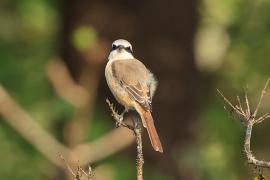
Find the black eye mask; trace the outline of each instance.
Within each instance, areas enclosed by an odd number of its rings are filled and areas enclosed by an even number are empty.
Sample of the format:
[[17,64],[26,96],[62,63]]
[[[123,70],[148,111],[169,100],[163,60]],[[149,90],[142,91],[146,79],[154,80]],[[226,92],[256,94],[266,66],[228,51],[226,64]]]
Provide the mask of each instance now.
[[133,52],[131,48],[132,47],[126,47],[125,50],[130,53],[133,54]]
[[[133,54],[133,52],[130,46],[128,47],[123,48],[128,52],[132,54]],[[112,46],[112,47],[111,51],[115,50],[119,48],[119,46],[113,45]]]
[[117,46],[115,45],[113,45],[111,51],[118,49],[117,48]]

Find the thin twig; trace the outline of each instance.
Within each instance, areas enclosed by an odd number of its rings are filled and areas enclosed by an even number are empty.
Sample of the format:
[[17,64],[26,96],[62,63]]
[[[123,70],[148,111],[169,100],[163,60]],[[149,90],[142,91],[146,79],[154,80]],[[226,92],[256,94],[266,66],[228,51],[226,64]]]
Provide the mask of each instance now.
[[93,180],[95,179],[95,174],[91,167],[92,166],[88,166],[88,172],[85,172],[82,168],[81,170],[83,173],[84,174],[88,177],[88,180],[94,179]]
[[59,154],[59,158],[61,158],[64,162],[68,171],[75,177],[76,177],[76,175],[72,169],[69,164],[66,160],[62,154]]
[[240,109],[240,110],[244,115],[244,111],[241,104],[241,101],[239,96],[237,96],[238,105]]
[[254,116],[256,116],[261,104],[263,98],[266,93],[266,90],[268,85],[270,81],[270,78],[269,78],[266,83],[261,93],[261,95],[258,103],[256,108],[254,112]]
[[82,167],[78,165],[77,167],[76,174],[69,164],[62,154],[59,154],[59,157],[63,160],[65,164],[67,169],[70,173],[75,179],[79,180],[83,179],[82,178],[84,174],[87,179],[88,180],[93,180],[95,179],[95,175],[90,166],[88,166],[88,172],[85,172],[82,168]]
[[245,117],[245,114],[240,111],[226,98],[218,88],[217,91],[223,98],[226,103],[232,108],[240,115],[244,117]]
[[266,168],[270,168],[270,162],[259,160],[257,160],[255,156],[253,154],[250,147],[251,142],[251,138],[253,126],[255,124],[261,123],[263,121],[268,118],[270,118],[270,114],[268,113],[265,114],[258,118],[256,118],[256,116],[259,110],[262,101],[266,92],[267,87],[270,81],[270,77],[266,83],[261,93],[259,101],[253,114],[251,113],[249,101],[246,91],[245,96],[246,109],[245,111],[243,110],[239,96],[237,96],[238,106],[234,106],[218,89],[219,94],[223,97],[224,101],[230,106],[231,106],[236,113],[244,117],[246,121],[246,131],[244,149],[245,155],[246,153],[248,163],[254,165],[255,167]]
[[116,121],[116,122],[118,126],[122,126],[131,130],[134,132],[136,138],[137,148],[137,159],[136,163],[137,169],[137,180],[143,180],[143,166],[144,162],[143,153],[142,134],[142,126],[140,118],[138,114],[133,114],[133,115],[132,119],[134,123],[134,127],[127,124],[123,122],[123,114],[119,115],[117,111],[115,109],[112,103],[107,99],[106,100],[107,104],[108,102],[109,107],[112,112],[112,115]]
[[263,115],[256,120],[255,121],[256,124],[260,123],[265,120],[269,118],[270,118],[270,114],[268,113],[267,113]]
[[246,112],[246,118],[249,118],[251,114],[250,109],[249,101],[248,98],[247,91],[246,90],[245,95],[246,109],[247,107]]

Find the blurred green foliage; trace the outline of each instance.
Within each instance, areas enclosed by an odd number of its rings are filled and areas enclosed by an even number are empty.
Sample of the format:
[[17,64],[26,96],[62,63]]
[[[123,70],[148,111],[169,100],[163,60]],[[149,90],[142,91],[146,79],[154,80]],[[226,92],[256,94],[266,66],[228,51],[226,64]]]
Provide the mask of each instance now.
[[97,34],[92,26],[79,26],[73,33],[72,42],[76,49],[83,51],[84,50],[88,50],[92,48],[96,43],[97,39]]
[[[185,161],[198,169],[199,179],[227,180],[247,179],[247,168],[242,150],[244,131],[243,125],[231,119],[229,114],[223,108],[223,101],[216,94],[215,89],[220,88],[228,96],[234,98],[237,93],[243,93],[247,84],[253,104],[270,73],[270,62],[269,58],[270,52],[270,1],[266,0],[249,1],[243,0],[230,0],[224,1],[204,0],[201,5],[201,26],[217,26],[225,31],[229,38],[229,46],[222,60],[222,66],[214,72],[201,72],[211,80],[209,92],[205,92],[201,106],[202,110],[199,116],[201,130],[198,134],[198,141],[189,158],[187,155]],[[57,137],[61,139],[61,132],[55,126],[70,120],[73,114],[73,107],[57,97],[48,82],[45,71],[46,63],[57,54],[58,47],[59,13],[59,1],[47,0],[1,0],[0,8],[0,82],[23,107],[43,126]],[[0,175],[1,179],[40,179],[51,179],[50,174],[43,169],[52,169],[51,164],[38,152],[1,119],[0,128],[0,160]],[[112,165],[117,175],[115,179],[132,179],[135,175],[134,159],[130,159],[114,156],[104,162]],[[72,39],[74,45],[82,50],[91,46],[96,42],[96,32],[87,26],[75,30]],[[105,122],[102,113],[96,112],[91,125],[92,133],[87,135],[87,140],[92,140],[109,131],[111,125]],[[262,129],[255,132],[256,137],[253,138],[256,143],[255,150],[263,147],[265,134],[269,128],[269,123],[262,127],[255,127]],[[145,179],[167,180],[168,178],[146,164]],[[263,110],[268,109],[270,105],[269,101],[264,101]],[[270,157],[262,153],[262,157]]]

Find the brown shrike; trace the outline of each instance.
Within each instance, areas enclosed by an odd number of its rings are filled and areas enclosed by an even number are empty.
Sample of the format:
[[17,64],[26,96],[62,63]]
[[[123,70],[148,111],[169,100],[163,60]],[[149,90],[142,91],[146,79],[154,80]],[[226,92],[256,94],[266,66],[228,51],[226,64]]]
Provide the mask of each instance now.
[[140,116],[142,121],[143,126],[147,129],[150,140],[153,147],[155,151],[163,152],[163,150],[159,137],[157,133],[151,113],[151,106],[152,98],[155,92],[157,86],[157,82],[154,77],[152,73],[147,69],[143,63],[138,60],[134,58],[131,44],[127,40],[120,39],[113,42],[112,47],[105,70],[105,74],[108,86],[115,97],[119,103],[123,105],[125,108],[124,112],[121,115],[123,121],[123,114],[129,110],[136,110]]

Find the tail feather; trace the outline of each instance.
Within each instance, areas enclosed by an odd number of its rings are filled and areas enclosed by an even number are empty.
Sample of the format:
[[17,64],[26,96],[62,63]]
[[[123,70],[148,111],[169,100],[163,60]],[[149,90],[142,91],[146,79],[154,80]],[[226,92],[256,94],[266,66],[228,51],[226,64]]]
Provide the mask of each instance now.
[[163,153],[163,150],[162,145],[159,138],[158,134],[156,130],[152,116],[150,112],[148,111],[146,111],[142,114],[143,118],[142,116],[142,121],[144,126],[147,130],[152,146],[153,147],[155,151],[159,151],[159,152]]

